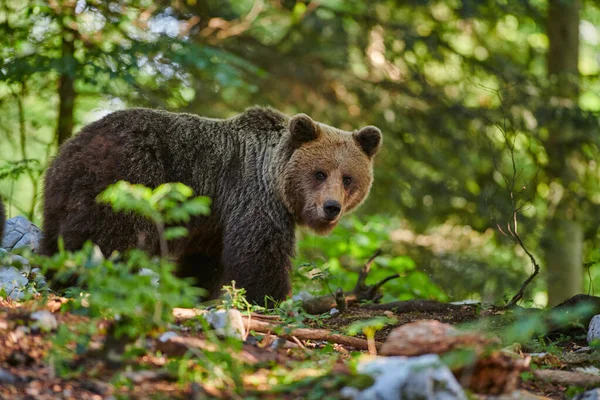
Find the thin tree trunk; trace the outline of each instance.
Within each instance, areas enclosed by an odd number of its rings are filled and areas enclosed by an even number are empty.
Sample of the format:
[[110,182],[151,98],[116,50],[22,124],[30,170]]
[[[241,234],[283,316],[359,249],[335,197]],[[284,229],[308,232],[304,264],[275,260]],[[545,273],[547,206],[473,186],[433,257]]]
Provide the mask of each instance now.
[[[575,168],[578,162],[576,149],[571,146],[570,139],[574,133],[574,128],[567,119],[556,120],[549,129],[549,138],[547,144],[547,151],[549,155],[548,175],[551,181],[560,184],[560,188],[551,192],[549,200],[549,219],[546,231],[545,250],[545,259],[548,272],[548,289],[549,305],[555,305],[581,292],[583,288],[583,227],[576,192],[579,185]],[[577,107],[579,91],[578,79],[580,0],[550,0],[549,5],[547,25],[547,33],[549,40],[549,49],[547,61],[548,74],[552,84],[551,103],[560,107],[573,108]]]
[[72,136],[74,124],[74,105],[76,94],[75,88],[76,64],[74,56],[75,48],[74,44],[75,36],[75,32],[68,28],[64,27],[62,41],[62,56],[63,68],[59,77],[58,87],[59,103],[58,118],[56,135],[59,146]]

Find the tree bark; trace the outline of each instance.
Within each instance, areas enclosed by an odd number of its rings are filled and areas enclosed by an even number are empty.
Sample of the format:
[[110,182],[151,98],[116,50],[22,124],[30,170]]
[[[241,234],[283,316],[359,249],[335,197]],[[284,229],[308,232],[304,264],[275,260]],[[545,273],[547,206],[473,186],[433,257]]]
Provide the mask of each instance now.
[[[570,125],[568,118],[558,119],[549,127],[549,136],[546,147],[549,157],[548,174],[550,181],[558,184],[550,194],[549,203],[549,216],[544,243],[545,259],[548,272],[548,298],[550,307],[581,292],[583,288],[583,223],[578,211],[576,191],[578,186],[578,181],[575,169],[577,162],[577,151],[570,143],[574,133],[574,127]],[[580,4],[580,0],[549,0],[547,31],[549,46],[547,61],[548,75],[552,86],[550,104],[557,108],[575,109],[578,105],[579,86],[578,77]]]
[[74,56],[75,48],[75,31],[74,31],[63,26],[62,49],[62,70],[59,77],[58,85],[59,105],[57,127],[56,135],[59,146],[72,136],[74,125],[74,106],[76,95],[75,87],[76,63]]

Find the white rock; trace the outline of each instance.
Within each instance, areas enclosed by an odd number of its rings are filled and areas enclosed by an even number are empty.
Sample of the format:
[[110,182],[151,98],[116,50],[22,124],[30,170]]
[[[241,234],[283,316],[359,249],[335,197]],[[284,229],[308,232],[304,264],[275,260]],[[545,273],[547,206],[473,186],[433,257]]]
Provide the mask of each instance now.
[[28,283],[28,279],[24,276],[14,267],[0,267],[0,290],[3,290],[11,299],[16,300],[21,300],[24,296],[24,292]]
[[588,327],[587,340],[588,344],[592,342],[592,341],[596,339],[600,339],[600,315],[595,315],[591,320]]
[[203,315],[203,317],[215,330],[218,336],[234,337],[243,340],[245,332],[245,329],[242,316],[238,310],[231,309],[229,310],[217,310],[211,311]]
[[58,323],[54,315],[50,311],[46,310],[38,310],[40,311],[33,312],[30,316],[31,320],[33,320],[32,328],[37,328],[41,330],[46,332],[54,330],[58,327]]
[[466,400],[467,398],[462,388],[450,370],[441,361],[437,355],[425,355],[418,357],[378,357],[372,360],[360,363],[357,367],[358,372],[370,375],[375,379],[375,383],[370,387],[360,391],[355,388],[345,387],[342,393],[344,397],[356,400],[410,400],[414,399],[433,400]]

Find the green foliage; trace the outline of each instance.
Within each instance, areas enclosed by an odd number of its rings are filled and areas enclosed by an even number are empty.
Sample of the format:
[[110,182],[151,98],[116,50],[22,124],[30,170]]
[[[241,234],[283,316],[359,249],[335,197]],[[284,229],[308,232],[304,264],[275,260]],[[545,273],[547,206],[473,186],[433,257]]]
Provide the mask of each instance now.
[[[395,254],[390,235],[397,227],[398,222],[379,216],[373,216],[368,218],[347,217],[329,236],[320,236],[304,234],[298,244],[299,250],[300,273],[295,275],[297,288],[311,282],[320,284],[311,286],[315,289],[327,293],[330,287],[341,287],[346,290],[352,289],[356,282],[357,273],[361,266],[359,262],[365,262],[379,248],[384,247],[384,254],[376,258],[367,281],[375,283],[393,274],[399,274],[400,278],[389,282],[384,286],[385,300],[402,300],[412,298],[424,298],[444,301],[447,297],[426,273],[418,270],[414,262],[410,257]],[[325,290],[319,287],[322,282],[326,283]],[[317,260],[321,265],[317,265]]]
[[[204,291],[192,285],[189,280],[176,278],[173,273],[176,266],[165,258],[151,256],[140,250],[134,249],[123,255],[115,253],[106,259],[97,247],[88,242],[81,251],[71,252],[65,251],[60,241],[58,253],[51,257],[35,256],[32,261],[46,271],[55,270],[55,281],[76,283],[76,287],[71,288],[67,294],[71,301],[66,304],[66,309],[89,318],[88,322],[79,324],[71,329],[61,329],[56,335],[56,348],[50,355],[50,359],[60,371],[67,371],[69,363],[75,355],[67,349],[67,345],[76,339],[77,349],[86,349],[99,322],[103,320],[112,321],[105,346],[114,341],[127,343],[150,335],[154,330],[164,328],[173,318],[172,311],[174,307],[193,307]],[[188,222],[193,215],[206,215],[209,211],[209,200],[205,198],[188,199],[193,194],[190,188],[180,183],[163,185],[153,190],[142,186],[120,182],[108,188],[99,196],[100,200],[111,204],[116,211],[133,212],[151,219],[159,226],[166,223]],[[165,236],[170,231],[164,230]]]
[[[513,1],[395,2],[388,0],[307,3],[299,1],[171,1],[155,2],[126,0],[48,3],[40,0],[3,0],[0,15],[0,60],[0,160],[38,159],[43,169],[55,152],[59,103],[75,105],[72,115],[60,115],[61,126],[72,117],[75,130],[109,110],[131,106],[147,106],[226,118],[252,104],[270,104],[290,114],[304,111],[315,118],[349,130],[372,123],[385,132],[385,146],[376,160],[376,179],[370,197],[360,213],[400,216],[410,229],[422,232],[442,224],[467,225],[480,233],[510,219],[514,197],[531,205],[520,210],[520,231],[529,248],[536,251],[550,210],[550,194],[566,189],[580,196],[588,246],[592,250],[599,224],[598,148],[600,68],[596,56],[600,43],[594,26],[600,25],[600,9],[595,2],[584,2],[581,12],[580,101],[567,105],[554,99],[547,73],[547,1]],[[473,282],[488,282],[456,294],[461,296],[492,291],[492,297],[508,289],[524,270],[512,243],[498,239],[494,245],[502,256],[486,257],[467,264]],[[574,127],[572,138],[562,144],[578,154],[579,179],[575,187],[566,188],[551,176],[550,127],[567,121]],[[36,219],[38,176],[21,175],[15,183],[14,205]],[[414,273],[390,284],[396,296],[443,297],[425,283],[429,277]],[[513,146],[518,175],[513,196],[507,193],[506,179],[514,172],[507,147]],[[457,279],[451,265],[442,264],[435,272],[436,279],[449,285]],[[74,81],[71,96],[56,91],[59,79]],[[9,182],[0,184],[3,194],[9,191]],[[172,230],[168,235],[181,236],[184,230]]]
[[[132,184],[124,181],[120,181],[107,187],[98,197],[98,201],[110,204],[116,212],[131,212],[146,217],[155,223],[159,229],[159,233],[163,234],[162,230],[166,224],[188,223],[192,216],[209,215],[211,201],[208,197],[202,196],[189,199],[193,194],[193,190],[182,183],[169,183],[163,184],[154,189],[148,188],[142,185]],[[184,226],[176,226],[164,229],[164,237],[168,240],[176,239],[187,236],[188,232]]]
[[17,161],[6,163],[0,167],[0,181],[7,180],[16,181],[23,175],[31,173],[40,173],[40,165],[39,160],[33,159],[25,159]]
[[350,335],[356,335],[359,333],[368,334],[365,332],[375,332],[384,328],[385,326],[397,323],[397,319],[383,316],[379,316],[370,319],[364,320],[360,320],[353,323],[347,328],[347,333]]

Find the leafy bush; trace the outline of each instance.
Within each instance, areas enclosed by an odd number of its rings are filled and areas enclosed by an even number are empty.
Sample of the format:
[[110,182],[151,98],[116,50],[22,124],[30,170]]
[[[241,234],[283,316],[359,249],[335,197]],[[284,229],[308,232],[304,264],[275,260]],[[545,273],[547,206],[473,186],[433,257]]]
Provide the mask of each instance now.
[[[98,247],[89,242],[80,251],[72,252],[65,251],[63,245],[59,242],[59,252],[52,257],[34,256],[33,262],[45,271],[56,270],[55,280],[74,282],[76,286],[69,289],[66,295],[71,299],[64,308],[89,318],[89,322],[80,323],[70,329],[66,327],[60,329],[56,335],[56,345],[49,356],[59,371],[67,371],[66,366],[75,354],[69,351],[67,345],[76,340],[78,351],[83,351],[88,345],[100,322],[104,320],[111,321],[105,347],[118,343],[122,352],[126,344],[149,335],[156,329],[166,327],[172,320],[173,307],[193,307],[204,291],[192,285],[191,281],[174,277],[175,265],[165,257],[152,256],[136,248],[124,254],[114,253],[105,259]],[[190,188],[180,183],[161,185],[155,190],[121,181],[107,188],[99,197],[99,201],[110,203],[116,211],[137,213],[154,221],[161,238],[161,247],[166,255],[167,240],[186,236],[186,228],[172,224],[189,221],[193,215],[205,215],[209,213],[210,200],[204,197],[189,199],[193,193]]]
[[356,282],[357,272],[364,263],[380,248],[384,248],[384,253],[376,259],[369,275],[368,282],[377,282],[393,274],[399,274],[400,278],[388,282],[385,286],[385,301],[419,298],[446,300],[444,292],[432,282],[428,275],[416,269],[415,263],[410,257],[395,254],[390,239],[391,232],[399,225],[398,221],[387,219],[381,216],[372,216],[362,220],[354,215],[341,221],[340,225],[328,236],[319,236],[303,233],[299,242],[298,270],[294,277],[296,291],[301,287],[308,287],[315,291],[328,292],[328,287],[320,287],[321,282],[334,287],[341,287],[345,290],[351,290]]

